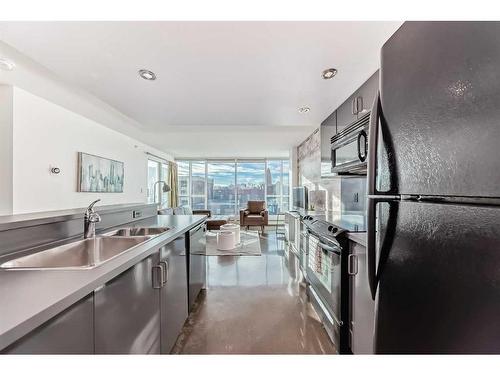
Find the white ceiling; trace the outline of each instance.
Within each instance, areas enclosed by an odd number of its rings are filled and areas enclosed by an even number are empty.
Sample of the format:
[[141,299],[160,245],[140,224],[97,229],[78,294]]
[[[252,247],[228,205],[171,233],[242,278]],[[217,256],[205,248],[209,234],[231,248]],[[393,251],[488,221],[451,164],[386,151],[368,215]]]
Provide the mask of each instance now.
[[[144,142],[178,156],[284,156],[289,148],[303,139],[378,68],[380,47],[402,22],[133,22],[0,22],[0,39],[49,70],[66,83],[96,97],[131,119],[139,132],[133,135]],[[154,71],[158,78],[154,83],[140,79],[136,72],[143,68]],[[321,79],[322,69],[334,67],[340,72],[331,81]],[[312,110],[307,114],[298,114],[298,107],[309,106]]]

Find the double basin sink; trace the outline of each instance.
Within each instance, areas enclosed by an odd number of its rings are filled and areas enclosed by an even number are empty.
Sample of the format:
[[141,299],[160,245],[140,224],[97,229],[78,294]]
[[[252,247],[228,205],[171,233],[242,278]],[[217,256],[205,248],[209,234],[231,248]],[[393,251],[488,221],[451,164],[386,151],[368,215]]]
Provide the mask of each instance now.
[[171,229],[164,227],[134,227],[132,228],[123,228],[110,231],[94,237],[77,241],[51,248],[32,254],[13,259],[0,265],[2,269],[40,270],[55,269],[88,269],[96,267],[148,240]]

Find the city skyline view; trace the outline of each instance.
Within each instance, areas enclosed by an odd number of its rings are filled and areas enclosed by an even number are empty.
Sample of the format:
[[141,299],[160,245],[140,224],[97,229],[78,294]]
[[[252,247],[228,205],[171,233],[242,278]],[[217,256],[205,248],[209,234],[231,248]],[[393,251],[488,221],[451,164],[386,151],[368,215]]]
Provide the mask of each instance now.
[[[289,196],[288,188],[289,172],[288,160],[269,160],[267,161],[239,161],[235,162],[215,161],[209,161],[206,166],[204,161],[178,161],[179,175],[179,194],[182,205],[191,205],[193,209],[210,209],[213,214],[235,214],[240,209],[245,208],[248,200],[266,200],[270,214],[274,214],[287,209]],[[191,166],[191,176],[189,171]]]

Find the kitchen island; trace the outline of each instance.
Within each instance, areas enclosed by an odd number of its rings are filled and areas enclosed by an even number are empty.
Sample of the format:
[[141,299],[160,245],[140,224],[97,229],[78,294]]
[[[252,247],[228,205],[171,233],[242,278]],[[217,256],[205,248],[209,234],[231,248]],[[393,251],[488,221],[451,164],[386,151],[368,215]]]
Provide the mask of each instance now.
[[[74,270],[0,270],[0,349],[9,352],[10,346],[18,340],[31,333],[39,327],[48,324],[51,319],[57,319],[57,315],[86,298],[115,278],[177,240],[181,247],[185,245],[184,239],[190,230],[205,222],[206,217],[198,215],[160,216],[156,215],[128,223],[123,223],[117,226],[166,227],[171,228],[163,233],[155,236],[108,261],[94,268]],[[114,229],[111,227],[99,230],[101,232]],[[127,314],[126,310],[115,312],[121,314]],[[171,268],[170,273],[175,274],[176,270]],[[150,272],[145,278],[151,280]],[[134,301],[129,301],[129,306],[133,306]],[[141,352],[140,348],[136,348],[136,352]],[[6,259],[7,255],[1,258]],[[184,257],[186,251],[184,247]]]

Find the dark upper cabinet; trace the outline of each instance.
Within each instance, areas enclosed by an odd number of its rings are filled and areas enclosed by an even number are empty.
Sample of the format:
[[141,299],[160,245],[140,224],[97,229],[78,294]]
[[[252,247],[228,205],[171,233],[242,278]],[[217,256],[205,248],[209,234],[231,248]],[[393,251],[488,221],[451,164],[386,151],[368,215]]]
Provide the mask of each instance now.
[[337,132],[339,132],[369,111],[370,111],[378,89],[379,83],[379,72],[378,70],[359,88],[342,104],[341,104],[337,110]]
[[357,110],[356,110],[358,118],[362,116],[366,113],[371,110],[378,88],[379,84],[379,71],[377,70],[355,93],[355,97],[357,98],[358,104]]
[[354,104],[355,92],[343,103],[338,107],[336,111],[337,117],[337,133],[341,131],[348,125],[357,120],[357,115],[354,110]]
[[90,354],[94,353],[94,327],[93,314],[94,304],[93,295],[92,293],[65,310],[50,320],[2,351],[5,354]]

